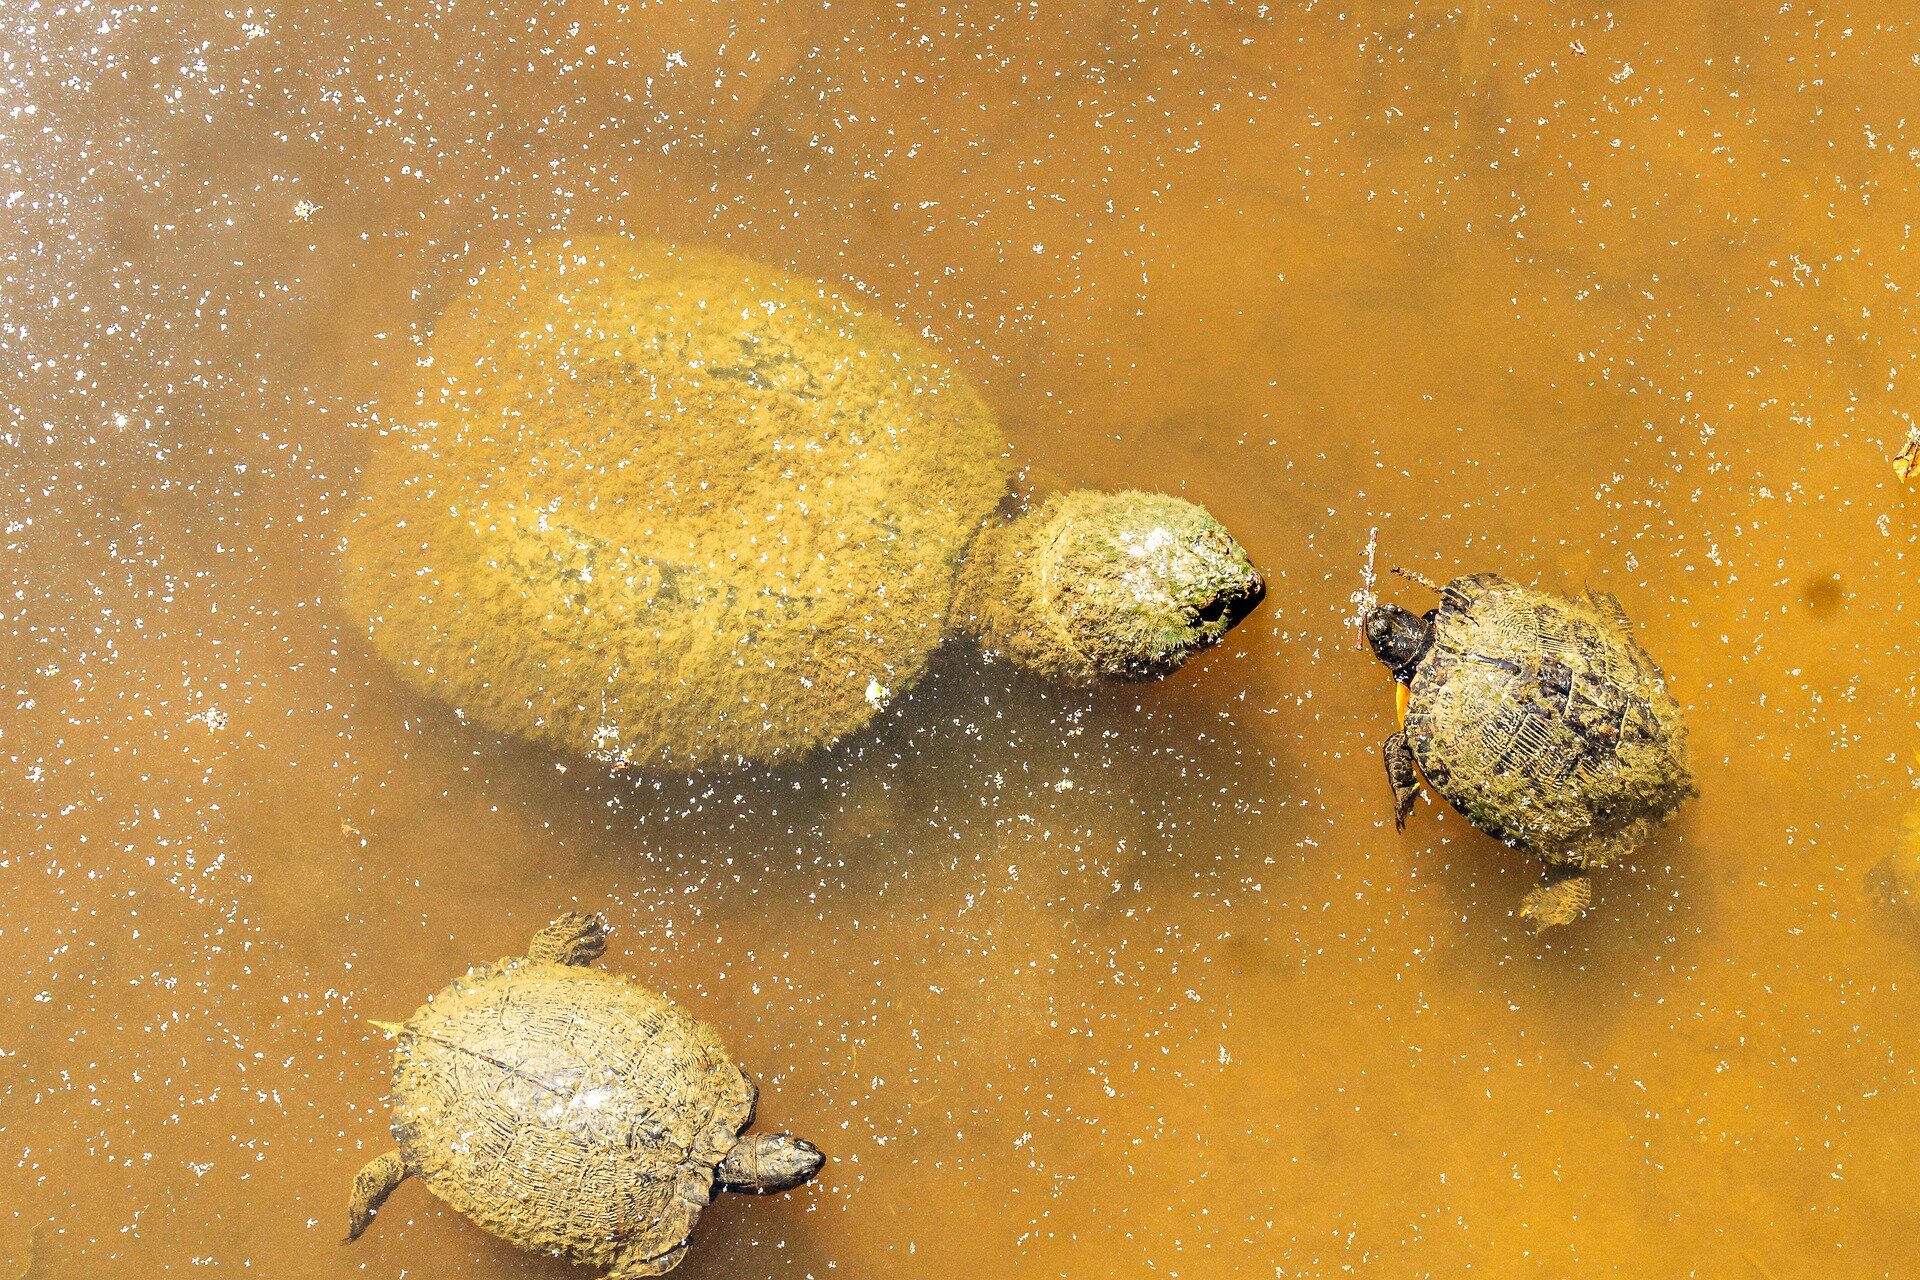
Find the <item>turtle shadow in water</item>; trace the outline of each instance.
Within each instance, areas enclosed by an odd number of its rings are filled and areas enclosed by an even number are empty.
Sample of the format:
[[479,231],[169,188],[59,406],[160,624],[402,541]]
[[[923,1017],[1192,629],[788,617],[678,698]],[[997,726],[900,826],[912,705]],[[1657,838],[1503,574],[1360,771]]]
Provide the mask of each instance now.
[[1485,835],[1449,809],[1427,844],[1407,854],[1462,917],[1450,962],[1468,970],[1481,990],[1514,997],[1549,995],[1565,1013],[1561,1020],[1569,1035],[1604,1039],[1636,976],[1670,965],[1698,944],[1717,906],[1711,878],[1699,873],[1704,857],[1692,835],[1694,806],[1688,805],[1624,860],[1594,871],[1594,902],[1579,920],[1535,934],[1517,912],[1522,895],[1540,882],[1540,862]]
[[49,1280],[54,1274],[54,1264],[50,1254],[49,1242],[52,1232],[46,1221],[35,1221],[28,1230],[22,1250],[16,1253],[0,1272],[8,1280]]
[[[769,1196],[718,1192],[696,1226],[687,1258],[674,1272],[675,1280],[706,1280],[772,1273],[804,1277],[830,1275],[838,1262],[813,1227],[820,1220],[811,1203],[812,1195],[830,1194],[832,1188],[808,1186]],[[834,1164],[830,1159],[826,1172],[831,1173]]]
[[[374,675],[396,731],[402,722],[443,761],[423,790],[458,786],[490,807],[536,819],[555,834],[540,862],[549,871],[572,855],[582,870],[622,856],[643,856],[663,870],[693,873],[723,851],[743,856],[821,842],[849,858],[843,872],[858,879],[864,849],[895,843],[886,836],[905,822],[924,823],[944,813],[958,820],[971,808],[1060,785],[1114,787],[1138,798],[1129,809],[1179,807],[1187,786],[1166,787],[1166,776],[1199,773],[1219,783],[1238,767],[1232,730],[1217,734],[1222,672],[1183,670],[1162,681],[1075,687],[1052,683],[958,643],[935,652],[923,677],[865,729],[826,747],[784,763],[686,775],[624,771],[468,723],[441,702],[389,676]],[[1217,664],[1211,654],[1192,666]]]
[[1906,815],[1888,850],[1856,878],[1860,912],[1874,925],[1878,934],[1909,950],[1920,948],[1920,810],[1911,810]]

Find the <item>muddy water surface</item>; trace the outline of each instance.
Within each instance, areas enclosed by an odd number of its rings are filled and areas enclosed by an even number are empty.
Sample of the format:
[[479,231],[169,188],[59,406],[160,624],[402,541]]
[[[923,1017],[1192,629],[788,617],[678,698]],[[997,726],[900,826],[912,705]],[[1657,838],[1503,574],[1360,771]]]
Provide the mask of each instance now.
[[[1888,467],[1913,408],[1920,29],[1906,3],[1062,5],[345,3],[133,6],[76,1],[0,12],[0,655],[8,703],[0,728],[0,1258],[35,1252],[36,1275],[566,1277],[572,1268],[500,1245],[410,1184],[351,1249],[339,1245],[349,1178],[388,1138],[379,1033],[466,964],[513,952],[560,907],[603,908],[618,929],[609,957],[715,1022],[763,1083],[763,1121],[813,1136],[835,1158],[815,1187],[713,1206],[684,1276],[1903,1276],[1920,1222],[1920,933],[1876,909],[1862,884],[1915,799],[1915,498]],[[1270,574],[1269,601],[1219,648],[1158,687],[1061,693],[956,649],[878,728],[796,769],[706,781],[638,780],[489,736],[403,689],[335,608],[335,565],[381,397],[469,266],[566,227],[707,242],[822,280],[933,340],[980,385],[1039,481],[1170,487],[1216,511]],[[1431,805],[1396,835],[1377,753],[1393,699],[1346,623],[1370,529],[1388,561],[1618,592],[1690,710],[1701,796],[1631,867],[1604,874],[1586,921],[1537,942],[1512,915],[1533,868]]]

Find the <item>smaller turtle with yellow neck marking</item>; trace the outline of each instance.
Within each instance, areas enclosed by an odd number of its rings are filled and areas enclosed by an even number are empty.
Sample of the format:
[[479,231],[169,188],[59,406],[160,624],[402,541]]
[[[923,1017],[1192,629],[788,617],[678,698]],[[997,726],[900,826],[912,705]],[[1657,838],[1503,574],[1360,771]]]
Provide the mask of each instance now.
[[1519,911],[1537,930],[1574,921],[1591,901],[1587,870],[1621,859],[1693,794],[1684,721],[1660,668],[1638,643],[1616,597],[1592,591],[1576,598],[1522,587],[1494,574],[1476,574],[1436,587],[1442,602],[1423,616],[1390,604],[1375,604],[1364,615],[1366,641],[1396,678],[1401,727],[1382,748],[1395,800],[1396,827],[1403,827],[1423,781],[1482,831],[1544,862],[1548,881],[1527,895]]

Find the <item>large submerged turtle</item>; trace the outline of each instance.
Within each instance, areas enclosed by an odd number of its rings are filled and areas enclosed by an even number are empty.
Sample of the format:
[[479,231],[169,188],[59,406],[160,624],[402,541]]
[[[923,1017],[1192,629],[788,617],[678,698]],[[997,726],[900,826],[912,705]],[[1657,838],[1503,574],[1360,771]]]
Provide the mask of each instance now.
[[1620,859],[1692,794],[1685,725],[1661,670],[1637,641],[1617,598],[1600,592],[1570,597],[1521,587],[1494,573],[1458,578],[1439,589],[1440,607],[1420,616],[1393,605],[1375,605],[1364,618],[1371,648],[1397,677],[1402,729],[1385,740],[1384,757],[1394,794],[1396,826],[1405,824],[1422,778],[1476,827],[1547,864],[1547,883],[1528,894],[1519,912],[1539,929],[1576,920],[1591,899],[1587,870]]
[[1011,480],[995,418],[959,374],[893,322],[863,314],[816,284],[721,253],[597,237],[546,240],[519,257],[476,273],[467,292],[446,309],[393,405],[365,478],[365,499],[349,533],[344,597],[380,652],[415,686],[448,699],[483,724],[622,766],[683,771],[789,757],[856,731],[917,679],[944,635],[959,630],[1026,667],[1069,682],[1160,677],[1221,636],[1261,597],[1263,581],[1233,538],[1199,506],[1163,494],[1072,492],[1051,497],[1012,521],[997,516]]
[[354,1180],[348,1241],[359,1238],[391,1191],[408,1176],[419,1176],[437,1196],[492,1233],[520,1246],[606,1269],[609,1280],[659,1275],[682,1261],[694,1222],[717,1188],[762,1192],[786,1190],[812,1179],[825,1159],[811,1144],[785,1134],[743,1134],[753,1119],[757,1089],[710,1029],[673,1002],[621,976],[588,967],[604,950],[606,929],[599,918],[567,913],[537,934],[527,955],[476,968],[435,995],[403,1025],[381,1024],[398,1037],[392,1093],[398,1149],[373,1159]]

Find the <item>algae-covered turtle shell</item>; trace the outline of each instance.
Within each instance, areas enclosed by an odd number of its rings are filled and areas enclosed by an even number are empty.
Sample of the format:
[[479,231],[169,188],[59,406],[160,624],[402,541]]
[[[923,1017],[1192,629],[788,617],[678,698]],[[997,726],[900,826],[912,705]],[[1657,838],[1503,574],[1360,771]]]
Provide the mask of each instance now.
[[719,1185],[733,1190],[778,1191],[798,1185],[815,1175],[824,1159],[812,1145],[784,1134],[741,1136],[752,1121],[757,1091],[712,1030],[670,1000],[624,977],[587,967],[604,948],[605,927],[596,917],[568,914],[538,933],[528,954],[474,969],[438,993],[405,1023],[387,1028],[397,1036],[392,1093],[396,1149],[371,1161],[356,1179],[349,1209],[349,1240],[359,1238],[394,1187],[410,1175],[420,1177],[437,1196],[492,1233],[523,1247],[607,1269],[612,1280],[663,1273],[683,1259],[694,1222]]
[[1390,737],[1384,750],[1400,823],[1410,811],[1420,776],[1478,828],[1550,866],[1550,883],[1530,896],[1521,913],[1542,927],[1576,919],[1591,893],[1583,872],[1615,860],[1641,842],[1692,793],[1685,723],[1660,668],[1637,640],[1616,598],[1597,592],[1574,598],[1519,586],[1494,573],[1459,578],[1440,589],[1440,607],[1421,618],[1391,605],[1374,608],[1367,617],[1368,640],[1405,686],[1403,731]]
[[996,515],[1010,484],[1002,437],[981,398],[929,348],[887,320],[862,314],[818,285],[726,254],[602,237],[552,240],[481,272],[439,319],[429,344],[387,410],[349,537],[343,597],[379,652],[410,681],[488,726],[621,765],[678,771],[791,756],[854,731],[915,680],[951,626],[1047,675],[1073,681],[1160,676],[1221,635],[1259,598],[1262,582],[1237,544],[1198,506],[1160,494],[1067,492],[1009,523]]

